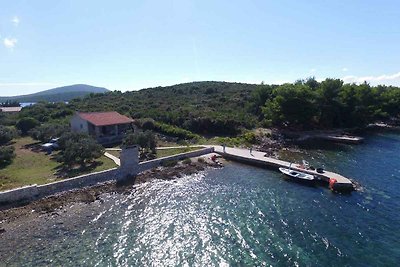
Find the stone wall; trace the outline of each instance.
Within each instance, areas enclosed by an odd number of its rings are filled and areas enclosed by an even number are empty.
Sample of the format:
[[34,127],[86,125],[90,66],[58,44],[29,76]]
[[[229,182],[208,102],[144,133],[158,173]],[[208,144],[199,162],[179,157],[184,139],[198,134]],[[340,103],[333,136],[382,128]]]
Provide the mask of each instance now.
[[33,185],[31,186],[27,186],[19,188],[1,192],[0,195],[0,204],[2,205],[10,203],[23,201],[26,200],[31,200],[34,196],[38,195],[37,185]]
[[152,160],[139,163],[137,173],[139,173],[149,169],[155,168],[162,165],[163,162],[168,161],[181,160],[187,158],[189,158],[196,157],[215,152],[214,151],[214,147],[209,147],[211,148],[206,148],[193,151],[189,152],[182,153],[170,156]]
[[28,201],[52,195],[61,192],[93,185],[104,182],[115,180],[123,179],[129,176],[134,176],[140,172],[160,166],[165,161],[181,160],[187,158],[196,157],[210,153],[214,151],[213,147],[179,154],[140,163],[138,163],[138,153],[136,147],[131,147],[122,153],[121,164],[121,168],[116,168],[104,171],[89,174],[63,180],[43,185],[33,185],[6,191],[0,193],[0,205],[15,204],[19,202]]
[[108,181],[118,179],[118,169],[114,168],[109,170],[93,173],[63,180],[43,185],[33,185],[15,189],[2,192],[0,192],[0,205],[16,202],[28,201],[48,196],[57,193],[74,189],[92,185],[99,183]]

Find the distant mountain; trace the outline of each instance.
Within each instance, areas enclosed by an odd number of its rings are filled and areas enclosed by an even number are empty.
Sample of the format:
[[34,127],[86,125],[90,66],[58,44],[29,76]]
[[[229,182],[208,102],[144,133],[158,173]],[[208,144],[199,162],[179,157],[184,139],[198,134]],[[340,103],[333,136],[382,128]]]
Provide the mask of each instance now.
[[47,90],[32,94],[16,96],[6,97],[0,97],[0,102],[11,101],[17,101],[21,103],[26,102],[34,102],[45,101],[54,102],[65,101],[69,101],[74,98],[83,97],[91,93],[104,93],[109,91],[108,89],[100,87],[96,87],[88,85],[82,84],[77,84],[75,85],[65,86]]

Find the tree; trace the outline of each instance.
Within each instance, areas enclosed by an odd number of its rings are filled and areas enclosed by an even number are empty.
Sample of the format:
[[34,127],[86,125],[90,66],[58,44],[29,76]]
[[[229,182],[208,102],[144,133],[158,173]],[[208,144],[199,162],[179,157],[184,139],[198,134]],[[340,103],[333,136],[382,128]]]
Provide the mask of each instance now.
[[343,115],[344,113],[343,119],[346,126],[354,127],[355,126],[364,126],[369,123],[374,121],[379,118],[383,117],[384,113],[382,110],[382,97],[377,88],[371,88],[369,84],[365,83],[360,85],[352,84],[347,84],[343,86],[339,94],[340,100],[343,106]]
[[67,132],[69,132],[69,128],[67,125],[63,124],[58,124],[54,123],[54,124],[47,123],[36,127],[29,131],[29,133],[31,137],[42,142],[46,142],[50,140],[52,138],[56,138]]
[[11,164],[16,155],[15,154],[14,150],[15,150],[13,146],[0,146],[0,167],[3,167],[7,165]]
[[342,105],[339,98],[339,94],[341,90],[344,82],[339,79],[327,79],[321,83],[319,88],[317,92],[318,92],[318,97],[319,119],[319,125],[329,128],[334,127],[338,127],[342,125]]
[[272,95],[273,87],[269,85],[268,85],[260,84],[262,85],[258,85],[251,95],[252,107],[253,112],[258,115],[262,114],[262,110],[261,107],[265,106],[266,101],[270,99]]
[[305,80],[304,84],[311,88],[313,90],[314,90],[318,89],[320,85],[318,81],[314,78],[316,77],[310,77]]
[[15,130],[11,129],[11,128],[0,125],[0,145],[4,145],[11,141],[16,135]]
[[395,87],[390,87],[388,88],[384,88],[383,92],[382,93],[382,103],[383,101],[382,107],[383,111],[387,113],[388,115],[389,116],[395,118],[400,116],[400,89]]
[[30,130],[34,128],[40,124],[37,120],[31,117],[24,117],[19,120],[16,125],[17,129],[20,130],[23,135],[26,135]]
[[144,131],[146,132],[142,132],[128,133],[125,137],[123,141],[123,145],[126,146],[139,145],[141,148],[151,150],[153,154],[154,153],[155,153],[156,146],[156,142],[155,135],[150,131]]
[[275,89],[273,93],[275,97],[267,101],[262,109],[266,120],[275,125],[301,127],[308,126],[314,123],[314,119],[317,114],[316,97],[318,96],[308,86],[301,84],[284,84]]
[[91,163],[92,162],[103,155],[103,147],[96,142],[93,138],[86,134],[80,133],[74,133],[70,132],[72,133],[67,133],[61,136],[59,143],[60,147],[62,150],[60,154],[60,160],[66,165],[70,167],[78,164],[82,167],[85,167],[87,163]]

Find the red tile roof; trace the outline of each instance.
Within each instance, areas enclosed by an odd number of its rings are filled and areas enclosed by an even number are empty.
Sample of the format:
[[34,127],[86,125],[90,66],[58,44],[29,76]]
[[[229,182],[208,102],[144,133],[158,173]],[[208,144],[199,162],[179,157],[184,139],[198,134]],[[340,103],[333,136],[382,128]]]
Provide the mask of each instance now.
[[125,124],[132,123],[133,119],[129,118],[126,116],[122,115],[117,112],[102,112],[84,113],[78,112],[77,114],[83,119],[87,121],[88,121],[96,126],[103,126],[121,124]]

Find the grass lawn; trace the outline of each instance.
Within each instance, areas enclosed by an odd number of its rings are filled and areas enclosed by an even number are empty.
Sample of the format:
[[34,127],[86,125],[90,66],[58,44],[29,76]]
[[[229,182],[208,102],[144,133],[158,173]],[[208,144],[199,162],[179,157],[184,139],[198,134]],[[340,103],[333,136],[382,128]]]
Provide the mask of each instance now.
[[187,147],[179,148],[161,149],[157,149],[157,158],[159,158],[173,155],[183,153],[192,151],[201,149],[202,147],[200,146],[198,147]]
[[[34,145],[36,143],[31,137],[24,137],[15,140],[13,145],[15,148],[16,157],[12,163],[4,168],[0,169],[0,190],[5,190],[32,184],[43,184],[51,182],[61,178],[57,176],[57,171],[61,165],[50,157],[52,155],[47,155],[43,152],[36,152],[24,146]],[[71,173],[66,174],[69,177],[86,173],[104,170],[116,167],[115,163],[111,160],[103,156],[103,157],[98,160],[98,165],[94,169],[83,172],[75,170]]]
[[[174,155],[176,154],[188,152],[201,149],[202,148],[204,148],[201,146],[197,146],[199,147],[185,147],[179,148],[161,149],[157,149],[157,158],[159,158]],[[105,152],[107,152],[112,155],[118,157],[116,158],[120,158],[121,151],[108,150]]]
[[121,151],[107,150],[105,151],[112,155],[118,158],[120,158]]

